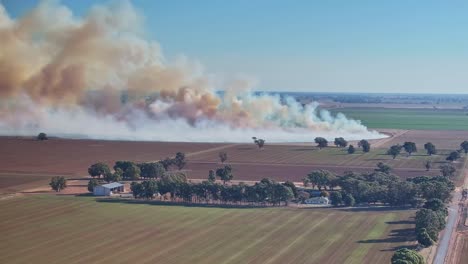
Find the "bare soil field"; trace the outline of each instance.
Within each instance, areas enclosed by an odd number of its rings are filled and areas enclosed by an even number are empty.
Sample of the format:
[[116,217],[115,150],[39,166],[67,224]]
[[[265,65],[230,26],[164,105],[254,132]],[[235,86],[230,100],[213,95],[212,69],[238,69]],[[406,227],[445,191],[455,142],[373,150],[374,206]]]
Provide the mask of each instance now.
[[[386,141],[381,147],[387,148],[393,145],[398,144],[402,144],[406,141],[410,141],[416,143],[419,150],[423,151],[424,149],[423,145],[428,142],[432,142],[438,149],[451,150],[460,149],[460,143],[468,139],[468,131],[456,130],[445,131],[435,130],[407,130],[405,133],[392,137],[391,140]],[[396,130],[387,130],[383,129],[378,131],[394,133]]]
[[1,212],[0,223],[0,263],[128,263],[137,260],[142,263],[388,263],[395,249],[404,246],[413,246],[411,233],[414,228],[414,210],[367,208],[346,209],[296,208],[218,208],[158,205],[147,203],[136,203],[110,199],[96,199],[92,197],[59,195],[28,195],[0,201]]
[[[389,156],[385,154],[386,148],[373,148],[370,153],[362,153],[361,149],[352,155],[347,154],[345,149],[331,147],[320,150],[311,144],[268,144],[261,150],[252,144],[177,143],[165,142],[136,142],[53,139],[46,141],[39,141],[23,138],[0,137],[0,178],[5,178],[0,184],[0,192],[10,192],[24,188],[23,183],[39,183],[44,184],[51,176],[62,175],[72,178],[87,176],[87,168],[92,164],[98,162],[104,162],[111,166],[118,160],[130,160],[138,162],[154,161],[172,156],[178,151],[186,153],[189,162],[184,169],[191,179],[206,179],[209,169],[215,169],[221,166],[218,155],[220,151],[225,151],[229,155],[226,163],[233,166],[235,180],[258,180],[267,177],[280,181],[290,180],[299,182],[311,171],[317,169],[326,169],[338,174],[351,170],[358,172],[373,171],[378,162],[385,162],[394,168],[394,173],[402,177],[412,177],[425,175],[433,176],[438,174],[438,166],[444,162],[446,151],[440,150],[441,155],[427,156],[421,147],[418,153],[414,154],[410,157],[403,155],[394,160]],[[401,143],[405,140],[433,141],[437,146],[437,141],[428,137],[436,135],[433,130],[421,140],[413,131],[397,131],[388,132],[396,137],[373,142],[377,147],[381,145],[391,145],[391,141]],[[430,158],[433,162],[433,169],[427,173],[423,166],[423,162]],[[456,166],[461,167],[463,162],[457,162]],[[460,140],[449,139],[459,144]],[[460,133],[459,138],[464,135]]]

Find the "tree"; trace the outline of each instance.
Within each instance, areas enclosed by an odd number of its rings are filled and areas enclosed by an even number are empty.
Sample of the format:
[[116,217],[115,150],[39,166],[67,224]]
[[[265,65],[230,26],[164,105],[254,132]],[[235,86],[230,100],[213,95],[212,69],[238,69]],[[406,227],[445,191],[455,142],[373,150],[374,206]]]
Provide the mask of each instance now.
[[214,170],[209,170],[208,180],[209,182],[214,183],[216,180],[216,176]]
[[141,177],[145,178],[149,178],[154,179],[162,177],[166,171],[161,163],[157,162],[152,162],[150,163],[145,163],[139,164],[139,165],[141,172]]
[[129,180],[138,180],[140,177],[141,170],[140,169],[136,164],[131,164],[123,173],[123,178]]
[[340,192],[334,191],[336,192],[331,192],[330,196],[331,204],[334,206],[338,206],[343,202],[343,198],[341,192]]
[[426,248],[431,246],[435,243],[432,239],[426,228],[421,228],[417,233],[417,240],[419,244]]
[[229,165],[227,165],[223,167],[225,168],[220,168],[216,170],[216,175],[222,180],[225,185],[228,181],[232,180],[233,176],[232,171],[232,167]]
[[442,176],[447,177],[451,177],[455,174],[456,170],[454,166],[450,164],[444,164],[439,167],[441,172]]
[[180,152],[177,152],[174,160],[174,164],[176,165],[179,170],[181,170],[186,164],[185,154]]
[[431,169],[432,165],[432,161],[431,160],[427,160],[424,162],[424,166],[426,169],[426,171],[429,171]]
[[97,163],[92,165],[88,168],[88,172],[90,176],[95,177],[97,176],[98,177],[104,176],[110,173],[110,170],[107,164],[101,163]]
[[130,188],[134,197],[134,198],[138,198],[143,196],[144,189],[142,184],[137,182],[132,182],[130,186]]
[[417,147],[415,143],[413,142],[405,142],[403,145],[404,150],[408,153],[408,156],[410,156],[413,152],[417,152]]
[[460,144],[461,150],[463,150],[465,154],[468,154],[468,141],[464,141]]
[[374,170],[377,172],[381,172],[387,174],[389,174],[392,168],[388,165],[382,162],[379,162],[377,165],[378,168]]
[[394,264],[424,264],[425,262],[423,257],[417,252],[413,250],[406,248],[401,248],[395,252],[391,259],[391,263]]
[[315,142],[319,148],[320,149],[324,148],[328,146],[328,142],[325,138],[321,137],[316,137],[314,140]]
[[320,191],[322,189],[320,188],[327,186],[329,183],[329,178],[332,173],[326,170],[315,170],[313,171],[307,175],[309,181],[313,186],[313,187],[317,186]]
[[38,134],[37,139],[38,140],[42,141],[44,140],[48,140],[48,138],[46,134],[42,132]]
[[55,176],[51,178],[51,180],[49,184],[54,191],[59,192],[67,187],[67,180],[62,176]]
[[293,192],[294,198],[297,198],[298,192],[298,190],[294,183],[290,181],[287,181],[282,184],[290,188],[291,188],[292,192]]
[[349,144],[348,143],[343,137],[338,137],[340,138],[335,138],[334,143],[335,146],[340,147],[345,147]]
[[169,170],[172,165],[174,165],[174,160],[167,157],[165,159],[160,161],[161,165],[163,166],[166,171],[170,171]]
[[436,235],[434,236],[433,237],[434,232],[428,232],[431,236],[432,240],[436,241],[437,239],[437,232],[445,228],[445,217],[444,212],[436,211],[434,211],[430,209],[422,208],[423,209],[419,209],[416,213],[415,221],[416,225],[416,232],[419,232],[424,227],[427,231],[434,230]]
[[452,151],[448,156],[446,159],[447,160],[453,162],[459,159],[460,157],[461,159],[460,153],[457,151]]
[[430,142],[429,142],[425,144],[424,143],[424,148],[427,152],[427,154],[431,156],[431,155],[436,154],[437,154],[437,152],[436,148],[434,144]]
[[345,205],[346,206],[351,207],[355,205],[355,201],[354,197],[350,194],[346,193],[343,197],[343,201]]
[[142,196],[147,199],[152,199],[157,192],[158,192],[158,188],[157,183],[155,180],[151,180],[147,181],[144,181],[141,183],[142,187]]
[[124,173],[127,169],[127,168],[135,164],[134,162],[130,161],[116,161],[113,167],[114,170],[117,170],[119,167]]
[[387,154],[392,156],[394,160],[400,153],[402,148],[402,146],[400,145],[394,145],[390,147],[390,148],[387,152]]
[[427,209],[429,209],[433,211],[438,211],[442,212],[446,215],[448,215],[448,213],[447,208],[442,200],[436,198],[432,198],[425,202],[424,206],[423,207]]
[[252,137],[252,140],[253,138],[255,144],[260,148],[258,149],[262,149],[265,143],[265,141],[266,140],[255,137]]
[[348,149],[347,150],[348,154],[354,154],[355,152],[355,147],[353,145],[349,145]]
[[219,156],[221,163],[223,163],[227,160],[228,156],[227,158],[227,153],[225,152],[219,152]]
[[363,139],[358,142],[358,147],[361,147],[363,151],[363,152],[368,153],[370,150],[371,145],[368,141]]
[[87,188],[89,192],[93,192],[94,190],[94,186],[95,188],[98,184],[99,186],[99,181],[97,179],[93,178],[88,182]]

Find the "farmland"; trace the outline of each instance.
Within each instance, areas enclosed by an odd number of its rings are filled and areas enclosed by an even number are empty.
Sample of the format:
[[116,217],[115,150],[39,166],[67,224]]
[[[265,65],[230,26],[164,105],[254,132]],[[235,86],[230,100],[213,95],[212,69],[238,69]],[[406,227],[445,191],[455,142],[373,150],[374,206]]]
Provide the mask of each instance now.
[[0,229],[2,236],[0,243],[0,263],[19,263],[77,263],[90,262],[94,263],[129,262],[138,258],[141,263],[281,263],[289,262],[304,263],[387,263],[395,248],[406,244],[413,227],[412,210],[358,210],[279,208],[214,208],[154,205],[148,204],[131,204],[108,200],[96,200],[91,197],[58,196],[50,195],[35,195],[0,201],[1,212]]
[[342,112],[348,117],[362,121],[363,124],[370,128],[377,128],[381,129],[385,128],[400,129],[431,130],[468,130],[468,116],[466,111],[451,109],[452,110],[444,109],[444,110],[428,108],[422,109],[406,109],[378,108],[339,108],[330,110],[334,113]]

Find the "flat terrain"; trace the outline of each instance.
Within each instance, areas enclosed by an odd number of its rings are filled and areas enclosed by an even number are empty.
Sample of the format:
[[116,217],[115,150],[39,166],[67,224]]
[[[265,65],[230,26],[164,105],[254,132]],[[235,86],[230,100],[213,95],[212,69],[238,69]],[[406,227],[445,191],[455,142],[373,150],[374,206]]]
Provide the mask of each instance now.
[[[56,175],[62,175],[72,178],[87,176],[87,168],[93,163],[104,162],[111,166],[118,160],[130,160],[138,162],[154,161],[172,156],[179,151],[187,153],[188,164],[184,169],[190,178],[205,179],[210,169],[215,169],[221,166],[218,155],[221,150],[228,153],[228,163],[233,166],[235,180],[259,180],[266,177],[281,181],[290,180],[299,182],[311,171],[317,169],[326,169],[339,174],[351,170],[359,172],[373,171],[378,162],[386,162],[394,168],[394,173],[402,177],[412,177],[425,175],[432,176],[439,174],[438,167],[444,162],[446,153],[468,138],[468,131],[427,131],[385,130],[395,136],[391,138],[371,142],[373,146],[370,153],[362,153],[361,149],[352,155],[347,154],[345,149],[331,147],[320,150],[310,144],[275,145],[267,143],[261,151],[253,144],[234,144],[146,142],[130,142],[114,141],[53,139],[41,142],[33,139],[0,137],[0,179],[0,192],[13,192],[25,187],[25,183],[44,183],[46,179]],[[413,141],[418,143],[419,152],[408,158],[405,153],[394,160],[384,153],[391,144],[401,144],[406,141]],[[426,156],[422,144],[432,140],[440,150],[438,155]],[[423,162],[429,159],[433,161],[433,169],[428,172],[424,169]],[[463,160],[454,164],[459,168],[463,165]]]
[[447,109],[402,109],[375,107],[376,108],[363,107],[358,108],[342,108],[330,109],[331,112],[336,113],[340,112],[353,119],[361,120],[363,124],[370,128],[381,128],[404,129],[427,130],[468,130],[468,112],[463,110]]
[[138,259],[138,263],[358,263],[388,263],[395,248],[408,244],[408,234],[414,228],[412,218],[414,210],[370,211],[364,209],[351,211],[333,209],[263,208],[248,209],[165,206],[146,204],[128,204],[124,202],[104,200],[98,201],[91,197],[83,197],[44,195],[29,195],[22,197],[0,200],[0,232],[2,236],[0,243],[0,263],[129,263]]

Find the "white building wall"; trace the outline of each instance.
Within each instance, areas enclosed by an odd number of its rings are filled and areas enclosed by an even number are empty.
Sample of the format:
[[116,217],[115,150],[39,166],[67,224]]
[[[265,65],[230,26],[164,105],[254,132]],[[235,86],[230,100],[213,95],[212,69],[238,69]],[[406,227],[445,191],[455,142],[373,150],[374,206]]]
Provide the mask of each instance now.
[[93,195],[98,196],[110,196],[111,192],[110,189],[106,188],[102,186],[98,186],[94,187],[93,191]]

